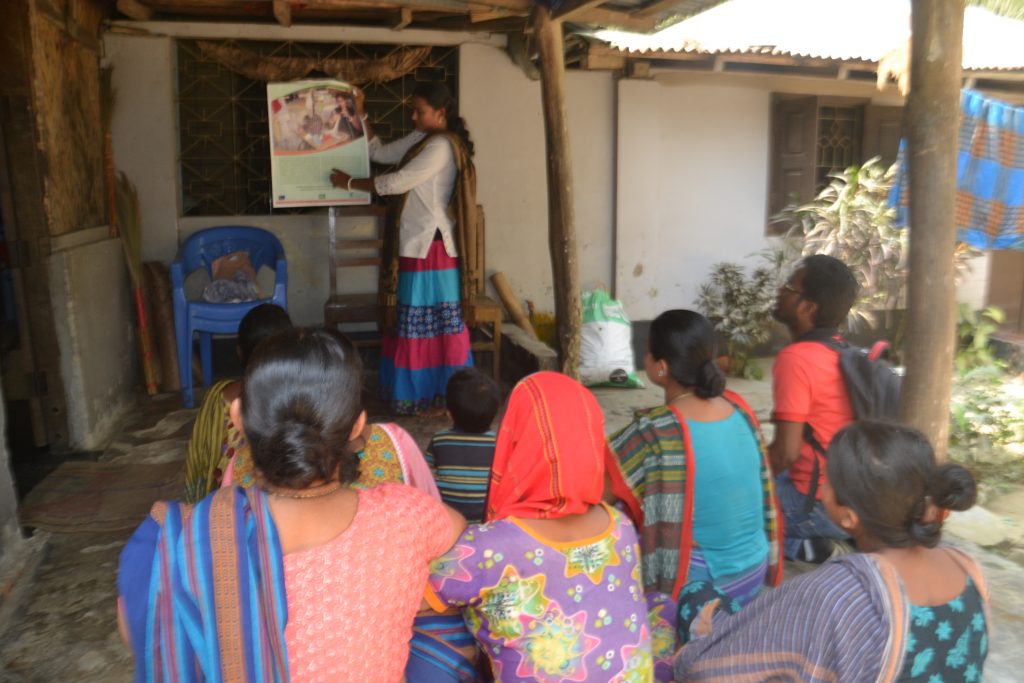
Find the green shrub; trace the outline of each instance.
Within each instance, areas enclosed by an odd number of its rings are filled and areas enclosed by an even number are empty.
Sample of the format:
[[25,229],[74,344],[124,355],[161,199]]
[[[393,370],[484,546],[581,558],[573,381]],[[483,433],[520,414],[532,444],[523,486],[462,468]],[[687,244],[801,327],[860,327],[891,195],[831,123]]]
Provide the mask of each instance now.
[[979,368],[991,366],[1001,369],[1006,365],[995,357],[990,344],[991,337],[1005,320],[1005,315],[1001,308],[992,306],[980,311],[973,310],[968,304],[960,303],[957,308],[956,333],[957,337],[955,363],[956,372],[962,375],[967,372]]
[[763,369],[749,357],[753,348],[769,339],[776,292],[781,278],[781,261],[775,258],[776,254],[766,252],[761,255],[769,264],[756,268],[749,277],[744,268],[736,263],[718,263],[713,267],[708,281],[701,285],[696,306],[713,323],[723,345],[722,351],[731,359],[727,371],[733,376],[755,379],[763,379]]
[[1024,386],[1020,379],[1008,379],[1002,369],[994,365],[985,365],[955,376],[950,407],[951,415],[949,457],[969,467],[986,487],[998,488],[1006,484],[1024,481]]

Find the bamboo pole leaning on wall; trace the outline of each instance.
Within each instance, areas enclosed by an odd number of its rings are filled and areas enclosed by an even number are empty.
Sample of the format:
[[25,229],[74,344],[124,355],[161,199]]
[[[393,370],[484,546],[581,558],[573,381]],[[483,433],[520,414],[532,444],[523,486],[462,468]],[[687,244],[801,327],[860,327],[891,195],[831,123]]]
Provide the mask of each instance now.
[[902,390],[901,419],[923,432],[933,445],[938,458],[945,459],[948,444],[950,403],[955,339],[955,297],[953,255],[955,244],[954,218],[964,0],[913,0],[910,89],[906,116],[909,163],[910,248],[906,345],[906,375]]
[[130,277],[137,318],[137,332],[143,373],[147,394],[151,396],[157,394],[157,374],[153,350],[153,343],[142,288],[143,280],[141,256],[141,231],[137,189],[122,171],[117,178],[116,193],[118,218],[121,234],[121,242]]
[[538,336],[529,319],[519,303],[518,299],[503,273],[499,271],[492,274],[490,279],[500,300],[504,306],[513,322],[533,338],[537,340]]
[[578,379],[579,369],[581,318],[581,307],[574,219],[573,188],[568,126],[565,108],[565,78],[564,49],[561,22],[554,20],[550,9],[537,3],[533,10],[532,21],[540,58],[542,105],[545,129],[549,218],[549,244],[552,266],[558,346],[562,370],[567,375]]

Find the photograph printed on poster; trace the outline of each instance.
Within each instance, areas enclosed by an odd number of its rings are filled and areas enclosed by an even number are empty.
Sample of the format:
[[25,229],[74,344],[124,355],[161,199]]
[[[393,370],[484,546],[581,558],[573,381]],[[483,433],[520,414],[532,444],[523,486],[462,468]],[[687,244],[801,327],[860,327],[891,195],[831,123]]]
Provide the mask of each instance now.
[[297,82],[268,84],[272,176],[274,207],[355,204],[369,204],[369,194],[331,186],[329,177],[331,168],[340,168],[356,178],[369,177],[368,147],[363,123],[357,113],[351,85],[331,80],[307,80]]

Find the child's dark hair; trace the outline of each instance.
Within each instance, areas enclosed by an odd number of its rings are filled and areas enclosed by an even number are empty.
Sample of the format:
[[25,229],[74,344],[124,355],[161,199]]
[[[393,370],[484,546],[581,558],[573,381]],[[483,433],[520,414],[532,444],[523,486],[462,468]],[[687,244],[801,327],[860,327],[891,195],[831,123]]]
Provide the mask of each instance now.
[[725,390],[725,377],[716,362],[716,337],[713,326],[703,315],[689,310],[677,309],[663,312],[651,323],[648,346],[653,359],[666,361],[670,376],[683,386],[692,387],[697,396],[705,399],[720,396]]
[[922,434],[909,426],[879,420],[864,420],[853,423],[836,434],[827,451],[827,475],[838,503],[854,510],[868,533],[887,547],[900,548],[916,546],[935,547],[941,538],[941,516],[925,519],[930,503],[944,510],[966,510],[975,503],[976,485],[973,475],[961,466],[949,463],[937,464],[931,445]]
[[269,338],[255,350],[244,375],[241,396],[243,425],[255,465],[269,484],[292,489],[302,489],[317,481],[329,480],[337,471],[341,482],[346,485],[358,477],[358,457],[348,446],[351,432],[361,412],[361,364],[357,350],[347,338],[333,330],[293,328]]
[[413,91],[412,96],[423,98],[433,109],[445,109],[448,130],[457,134],[462,140],[465,145],[469,155],[473,156],[475,147],[472,141],[464,119],[456,113],[456,102],[451,92],[445,84],[440,82],[420,83]]
[[836,328],[844,321],[857,297],[859,286],[850,268],[840,260],[828,255],[818,254],[805,257],[798,263],[798,268],[803,268],[805,272],[801,287],[803,297],[817,305],[813,321],[815,328]]
[[500,402],[500,393],[496,382],[486,375],[473,368],[464,368],[455,372],[449,379],[446,389],[446,406],[452,417],[455,428],[463,432],[477,434],[485,432],[489,429],[498,410]]
[[292,322],[287,312],[278,305],[266,303],[257,306],[250,310],[241,320],[238,331],[238,346],[240,359],[244,368],[256,347],[264,340],[275,334],[292,328]]

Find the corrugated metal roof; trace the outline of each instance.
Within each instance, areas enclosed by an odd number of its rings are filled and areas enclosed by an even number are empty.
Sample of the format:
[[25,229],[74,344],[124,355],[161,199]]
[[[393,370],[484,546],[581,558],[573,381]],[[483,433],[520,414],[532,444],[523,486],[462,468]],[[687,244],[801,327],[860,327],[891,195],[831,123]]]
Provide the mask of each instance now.
[[[595,36],[618,49],[638,53],[666,51],[708,54],[757,54],[815,58],[831,60],[877,62],[888,52],[904,44],[910,33],[910,0],[732,0],[654,34],[638,34],[616,31],[598,31]],[[1024,69],[1024,22],[1002,17],[982,8],[970,6],[965,11],[963,68],[971,70]]]

